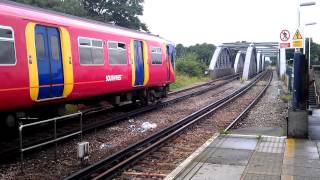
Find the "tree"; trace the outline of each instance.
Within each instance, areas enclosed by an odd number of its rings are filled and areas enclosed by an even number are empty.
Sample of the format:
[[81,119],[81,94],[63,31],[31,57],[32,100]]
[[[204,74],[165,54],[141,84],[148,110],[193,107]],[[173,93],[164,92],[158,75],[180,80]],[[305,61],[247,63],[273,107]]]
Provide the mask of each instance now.
[[21,3],[30,4],[28,5],[36,6],[42,8],[56,11],[77,16],[83,17],[87,17],[87,12],[84,8],[83,3],[82,5],[81,1],[75,0],[11,0],[13,1]]
[[28,4],[39,7],[69,14],[82,17],[89,18],[100,21],[113,24],[120,26],[137,30],[141,30],[149,32],[146,24],[141,22],[138,16],[143,15],[143,4],[144,0],[11,0],[13,1]]
[[186,51],[191,52],[197,54],[199,58],[199,60],[207,65],[209,65],[213,55],[214,51],[216,47],[212,44],[202,43],[204,44],[197,44],[193,46],[188,47],[188,50]]
[[53,10],[61,12],[68,14],[69,14],[81,17],[88,17],[88,13],[87,12],[84,8],[83,4],[77,0],[63,0],[59,5],[52,8]]
[[189,53],[193,53],[196,54],[199,62],[203,63],[208,66],[209,65],[215,49],[217,48],[212,44],[202,43],[204,44],[197,44],[192,46],[186,47],[185,47],[181,44],[177,44],[176,49],[176,54],[178,58],[181,57],[182,57]]
[[200,63],[198,59],[199,59],[197,55],[194,53],[189,53],[191,52],[187,53],[181,57],[177,59],[177,61],[176,68],[179,73],[185,74],[191,76],[200,76],[204,74],[204,69],[205,71],[206,67],[205,65]]
[[88,12],[89,16],[97,20],[114,24],[120,26],[138,30],[141,30],[149,32],[146,24],[142,23],[138,17],[139,15],[143,15],[143,5],[144,0],[82,0],[85,8]]
[[177,44],[175,50],[176,48],[176,55],[178,58],[181,57],[186,54],[186,48],[181,44]]

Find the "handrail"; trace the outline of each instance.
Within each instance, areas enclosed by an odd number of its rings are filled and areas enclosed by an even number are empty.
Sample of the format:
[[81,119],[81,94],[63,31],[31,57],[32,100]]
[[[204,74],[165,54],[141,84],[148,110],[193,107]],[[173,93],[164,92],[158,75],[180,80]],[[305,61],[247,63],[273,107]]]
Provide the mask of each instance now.
[[313,85],[315,89],[316,103],[318,105],[320,101],[320,97],[317,90],[317,85],[315,79],[316,79],[315,76],[316,78],[315,74],[315,70],[313,68],[312,70],[312,75],[314,79]]
[[[83,132],[82,117],[83,113],[82,112],[78,112],[76,113],[75,113],[63,116],[53,118],[45,120],[27,124],[24,124],[20,123],[19,126],[19,134],[20,152],[21,168],[21,172],[23,172],[23,153],[30,150],[43,146],[50,144],[55,143],[55,154],[56,156],[57,148],[57,142],[70,137],[73,136],[80,134],[80,138],[82,139],[82,130]],[[23,147],[23,129],[29,127],[46,123],[50,123],[48,122],[54,122],[54,139],[41,143],[27,147]],[[68,118],[76,117],[79,116],[80,118],[80,130],[76,132],[60,137],[57,137],[57,121],[60,120]]]

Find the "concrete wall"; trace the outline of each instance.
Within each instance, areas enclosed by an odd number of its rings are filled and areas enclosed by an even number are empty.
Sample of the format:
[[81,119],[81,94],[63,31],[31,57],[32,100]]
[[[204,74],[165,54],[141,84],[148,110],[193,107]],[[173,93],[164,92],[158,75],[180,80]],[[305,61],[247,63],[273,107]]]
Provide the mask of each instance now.
[[209,73],[211,79],[215,79],[225,76],[234,74],[234,70],[233,68],[230,68],[226,69],[218,69],[210,70]]

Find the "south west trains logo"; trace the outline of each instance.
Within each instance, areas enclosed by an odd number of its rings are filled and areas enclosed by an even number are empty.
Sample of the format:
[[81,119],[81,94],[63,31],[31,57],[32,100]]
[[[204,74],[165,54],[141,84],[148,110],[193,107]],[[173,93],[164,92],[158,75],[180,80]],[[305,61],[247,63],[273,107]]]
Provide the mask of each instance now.
[[106,75],[106,82],[118,81],[122,80],[122,76],[124,75]]

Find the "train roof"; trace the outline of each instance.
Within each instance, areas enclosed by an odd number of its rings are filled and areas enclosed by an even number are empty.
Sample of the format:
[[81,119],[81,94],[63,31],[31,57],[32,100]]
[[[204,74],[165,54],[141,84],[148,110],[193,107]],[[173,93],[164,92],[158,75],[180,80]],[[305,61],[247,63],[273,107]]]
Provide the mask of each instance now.
[[14,2],[6,0],[0,0],[0,14],[6,14],[6,15],[19,17],[23,19],[27,19],[32,20],[37,22],[41,22],[57,24],[67,26],[77,27],[85,29],[93,29],[97,31],[116,34],[123,35],[134,38],[150,40],[169,43],[174,43],[171,41],[165,40],[165,39],[157,35],[152,34],[122,27],[111,24],[101,22],[84,18],[63,13],[45,9],[24,4]]

